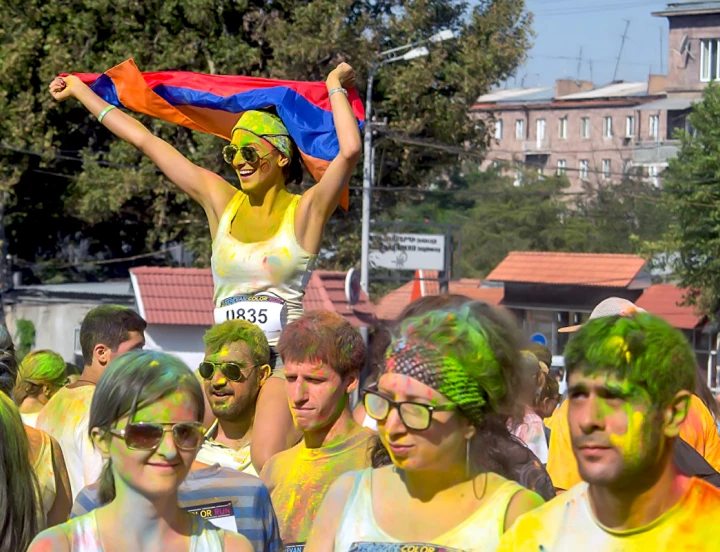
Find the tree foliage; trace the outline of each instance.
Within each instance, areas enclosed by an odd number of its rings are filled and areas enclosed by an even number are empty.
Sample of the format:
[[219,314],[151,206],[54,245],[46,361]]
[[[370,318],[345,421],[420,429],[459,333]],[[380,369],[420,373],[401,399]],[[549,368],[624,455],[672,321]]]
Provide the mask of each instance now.
[[679,130],[676,136],[681,142],[677,157],[671,160],[668,168],[664,173],[664,195],[671,207],[673,220],[661,245],[681,288],[687,289],[686,304],[698,307],[699,311],[714,318],[720,303],[720,215],[718,209],[720,198],[720,114],[720,86],[712,83],[704,90],[702,102],[695,104],[688,117],[692,131]]
[[515,185],[514,179],[491,170],[486,172],[471,169],[454,175],[446,182],[449,189],[440,189],[399,205],[392,218],[399,221],[426,221],[435,223],[460,225],[462,237],[461,272],[464,277],[484,277],[511,251],[556,251],[594,253],[639,253],[643,241],[659,239],[665,231],[668,214],[657,187],[638,179],[629,179],[617,184],[589,184],[581,194],[570,193],[568,179],[557,176],[539,176],[535,171],[527,171],[523,176],[521,185]]
[[[104,260],[147,253],[181,241],[194,251],[196,265],[209,263],[209,235],[203,211],[175,188],[131,147],[117,140],[75,103],[54,105],[46,89],[54,75],[64,72],[101,72],[132,56],[144,72],[165,69],[311,80],[321,80],[341,59],[350,62],[358,70],[361,93],[369,62],[378,51],[427,38],[442,29],[458,30],[460,38],[432,46],[427,58],[388,66],[379,73],[373,100],[379,117],[389,120],[377,170],[381,186],[419,187],[432,175],[458,162],[455,156],[400,143],[397,138],[417,137],[461,146],[482,147],[486,139],[485,128],[467,116],[474,99],[513,72],[529,47],[530,21],[522,0],[482,0],[471,5],[457,0],[145,0],[75,0],[49,3],[42,0],[0,0],[4,18],[0,24],[0,189],[11,192],[6,219],[11,253],[37,278],[86,279],[126,274],[128,264],[84,264],[89,260]],[[222,164],[220,139],[140,116],[140,120],[198,164],[235,180]],[[356,194],[349,213],[337,212],[326,233],[327,265],[346,269],[358,260],[360,202]],[[387,196],[376,196],[373,209],[380,214],[388,209]],[[137,262],[169,262],[163,256]]]

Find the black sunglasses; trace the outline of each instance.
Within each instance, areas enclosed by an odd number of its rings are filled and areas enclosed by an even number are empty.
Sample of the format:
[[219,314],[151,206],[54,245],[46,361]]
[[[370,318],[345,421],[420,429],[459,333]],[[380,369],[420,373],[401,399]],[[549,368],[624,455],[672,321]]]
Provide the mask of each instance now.
[[[204,429],[201,423],[196,422],[163,423],[145,422],[129,423],[123,430],[111,429],[110,433],[123,439],[129,449],[147,451],[156,449],[160,444],[166,431],[172,432],[174,443],[178,449],[187,450],[195,450],[201,445],[204,438]],[[172,427],[167,429],[162,426],[171,425]]]
[[210,361],[203,361],[199,366],[198,371],[201,377],[206,380],[212,379],[215,373],[218,368],[228,380],[235,382],[247,379],[255,368],[260,365],[248,366],[242,363],[234,362],[226,362],[218,363]]
[[432,413],[438,411],[453,411],[457,409],[457,405],[453,403],[449,403],[435,406],[408,401],[396,402],[383,395],[376,391],[370,390],[364,390],[364,404],[367,414],[373,419],[377,421],[384,421],[388,416],[392,408],[396,408],[401,421],[407,428],[418,431],[423,431],[429,428],[432,421]]

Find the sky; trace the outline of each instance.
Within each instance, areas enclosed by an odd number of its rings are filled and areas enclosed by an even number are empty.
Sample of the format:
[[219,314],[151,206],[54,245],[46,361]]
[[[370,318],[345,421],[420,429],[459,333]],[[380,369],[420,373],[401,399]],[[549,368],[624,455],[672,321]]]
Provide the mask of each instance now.
[[[518,69],[516,76],[508,81],[508,87],[520,86],[524,80],[524,87],[553,85],[557,78],[578,78],[603,84],[612,82],[616,63],[626,25],[626,20],[630,22],[616,79],[628,81],[646,81],[649,73],[665,74],[667,70],[668,48],[668,23],[665,17],[653,17],[650,13],[663,10],[669,2],[654,0],[526,0],[527,9],[535,15],[533,26],[535,34],[534,42],[527,63]],[[578,58],[582,47],[581,69],[578,74]]]

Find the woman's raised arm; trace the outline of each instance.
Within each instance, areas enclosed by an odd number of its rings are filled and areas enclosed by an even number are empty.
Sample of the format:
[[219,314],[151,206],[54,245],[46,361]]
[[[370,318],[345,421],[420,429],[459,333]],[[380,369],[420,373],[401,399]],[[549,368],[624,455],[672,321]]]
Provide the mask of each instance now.
[[78,99],[95,117],[102,117],[101,122],[118,137],[133,145],[149,157],[170,180],[197,202],[203,206],[213,227],[213,218],[221,216],[224,208],[237,190],[233,186],[218,175],[194,164],[168,143],[152,134],[142,123],[118,109],[114,109],[74,75],[54,79],[50,86],[50,94],[58,101],[63,101],[71,97]]
[[330,164],[319,182],[303,194],[300,207],[303,224],[296,228],[296,233],[302,245],[309,251],[318,251],[325,224],[337,207],[343,191],[348,184],[362,153],[362,142],[356,117],[343,90],[354,87],[355,73],[352,67],[346,63],[341,63],[327,77],[327,84],[335,127],[338,137],[339,153]]

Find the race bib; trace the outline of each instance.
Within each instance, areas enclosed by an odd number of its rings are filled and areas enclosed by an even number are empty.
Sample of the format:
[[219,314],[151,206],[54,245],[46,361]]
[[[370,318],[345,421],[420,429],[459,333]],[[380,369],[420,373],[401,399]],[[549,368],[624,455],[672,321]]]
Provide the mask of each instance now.
[[356,542],[351,545],[349,552],[464,552],[461,550],[434,544],[422,543],[393,543],[371,542]]
[[261,328],[269,341],[277,340],[287,322],[287,307],[285,302],[277,297],[267,294],[258,294],[247,296],[238,296],[224,299],[219,307],[215,308],[214,313],[215,323],[220,323],[230,320],[245,320],[254,324]]
[[232,504],[230,501],[222,502],[204,505],[197,507],[187,508],[186,511],[192,514],[198,515],[211,523],[217,527],[223,529],[236,533],[238,532],[237,525]]
[[285,552],[303,552],[306,545],[306,543],[292,543],[285,545]]

